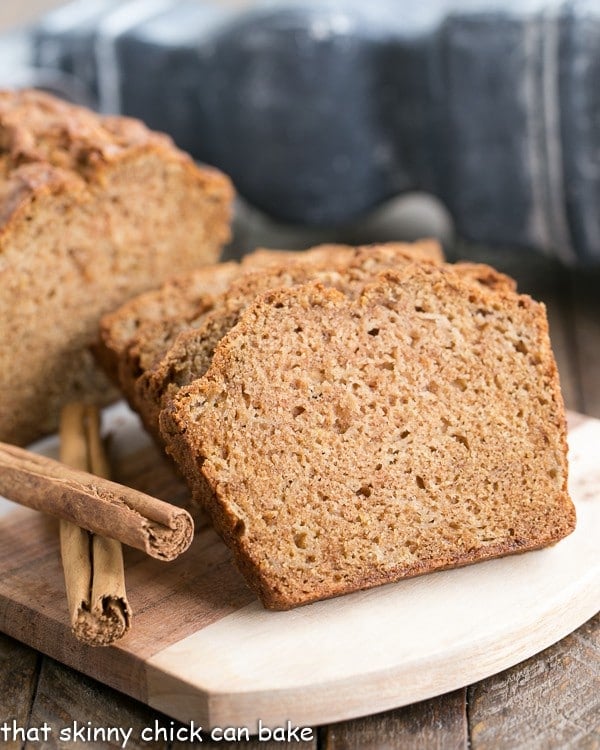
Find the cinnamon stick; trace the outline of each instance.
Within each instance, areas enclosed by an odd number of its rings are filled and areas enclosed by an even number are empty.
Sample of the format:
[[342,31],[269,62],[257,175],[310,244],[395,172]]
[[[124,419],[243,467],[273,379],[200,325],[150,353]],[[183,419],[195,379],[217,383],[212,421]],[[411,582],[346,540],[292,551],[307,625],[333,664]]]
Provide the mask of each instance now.
[[51,459],[0,441],[0,494],[18,503],[68,521],[95,534],[107,537],[144,551],[151,556],[161,560],[172,560],[187,549],[192,541],[194,525],[192,518],[187,511],[130,488],[83,471],[71,468]]
[[[122,550],[120,542],[92,534],[68,521],[61,520],[60,525],[61,552],[72,631],[78,639],[90,645],[101,646],[109,645],[123,637],[131,626],[131,610],[126,596]],[[66,405],[62,412],[60,434],[61,444],[60,451],[61,461],[73,468],[88,469],[96,475],[108,478],[110,469],[100,436],[100,418],[98,408],[77,403]]]

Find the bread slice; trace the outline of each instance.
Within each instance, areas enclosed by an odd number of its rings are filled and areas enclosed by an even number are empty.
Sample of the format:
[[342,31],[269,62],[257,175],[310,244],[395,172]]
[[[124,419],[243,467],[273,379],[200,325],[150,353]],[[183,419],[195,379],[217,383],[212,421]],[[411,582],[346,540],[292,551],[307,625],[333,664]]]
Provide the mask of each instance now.
[[[382,270],[401,267],[416,260],[426,263],[441,263],[440,255],[421,253],[421,246],[396,243],[350,248],[346,253],[337,255],[338,265],[316,255],[316,262],[280,266],[274,265],[260,273],[249,273],[231,283],[230,287],[215,301],[212,308],[195,327],[181,327],[175,337],[170,337],[173,343],[152,368],[147,361],[145,369],[136,379],[131,401],[149,430],[156,435],[160,412],[181,388],[204,374],[210,365],[215,348],[221,339],[238,321],[242,313],[254,300],[257,295],[274,288],[291,286],[317,280],[327,286],[339,289],[353,296],[361,292],[367,282]],[[515,290],[514,280],[484,264],[459,263],[454,266],[458,273],[490,288]]]
[[100,321],[98,338],[93,347],[95,357],[106,373],[116,385],[122,385],[119,376],[119,365],[127,355],[128,349],[143,339],[151,340],[153,329],[159,336],[159,326],[164,323],[167,327],[172,321],[185,321],[192,320],[210,305],[213,298],[225,291],[231,281],[246,270],[267,266],[297,255],[294,251],[276,250],[260,248],[238,262],[216,263],[188,271],[169,279],[159,288],[154,288],[127,301],[116,309],[104,315]]
[[229,223],[233,191],[230,181],[214,169],[198,168],[190,158],[175,148],[168,137],[151,132],[138,121],[119,117],[103,117],[36,91],[12,92],[0,92],[0,360],[0,440],[23,444],[55,428],[62,403],[77,398],[103,403],[116,395],[94,362],[88,347],[95,338],[100,316],[172,275],[216,260],[230,234]]
[[[142,300],[134,300],[102,321],[100,334],[104,354],[100,353],[101,358],[108,366],[131,406],[140,413],[145,425],[157,437],[157,412],[154,403],[147,401],[145,385],[138,385],[148,370],[159,364],[170,348],[176,344],[179,336],[202,328],[208,316],[221,315],[224,293],[231,282],[240,276],[256,273],[258,281],[252,296],[277,284],[277,268],[285,270],[293,264],[317,266],[324,269],[352,262],[357,253],[368,253],[368,247],[357,248],[339,244],[324,244],[302,251],[271,250],[261,248],[245,256],[239,264],[228,264],[227,273],[223,274],[223,264],[216,264],[213,269],[202,270],[202,283],[182,280],[170,283],[153,294],[161,300],[158,306],[149,294]],[[388,257],[387,268],[397,257],[439,262],[444,257],[439,243],[433,240],[423,240],[415,243],[390,243],[380,246],[379,255]],[[172,315],[168,301],[176,284],[180,293]],[[120,331],[131,331],[126,341]],[[164,315],[152,314],[162,308],[166,311]],[[213,272],[216,276],[214,284],[209,283]],[[194,291],[192,295],[185,294],[188,287]],[[196,294],[201,285],[204,289],[203,294]],[[275,282],[266,281],[274,275]],[[303,275],[300,280],[311,278]],[[147,308],[149,315],[143,313]]]
[[[211,299],[225,291],[229,283],[239,275],[259,269],[290,262],[336,263],[344,261],[353,247],[341,244],[322,244],[304,251],[259,248],[243,257],[240,262],[221,263],[189,272],[168,280],[163,286],[134,298],[103,318],[100,324],[100,338],[97,355],[107,372],[119,383],[117,372],[119,364],[127,355],[127,349],[138,346],[150,348],[155,325],[164,322],[168,326],[171,321],[191,321],[207,307],[207,297]],[[410,246],[420,258],[443,261],[443,251],[436,240],[423,240]]]
[[104,315],[100,321],[98,339],[94,345],[94,353],[100,365],[115,384],[120,385],[118,373],[120,362],[131,343],[141,328],[167,320],[188,319],[192,317],[206,304],[205,300],[224,291],[232,280],[239,274],[239,264],[235,262],[210,264],[169,279],[160,287],[135,296],[116,309]]
[[489,290],[447,267],[421,264],[383,273],[356,298],[316,283],[267,292],[245,311],[236,326],[220,341],[207,375],[182,389],[160,416],[167,447],[194,489],[207,480],[214,492],[207,508],[246,578],[268,608],[282,609],[408,577],[553,544],[575,528],[575,511],[567,493],[566,427],[557,371],[550,346],[544,305],[509,290]]
[[237,276],[282,262],[290,263],[300,259],[304,261],[312,257],[333,260],[339,253],[347,253],[346,245],[322,245],[307,251],[293,251],[261,248],[245,256],[241,262],[216,263],[170,279],[161,287],[134,298],[101,319],[98,340],[93,348],[97,360],[114,383],[118,385],[132,407],[136,409],[135,382],[142,374],[156,363],[173,342],[179,332],[200,326],[207,313],[211,311],[216,300]]
[[251,273],[233,282],[230,289],[219,298],[211,311],[196,321],[196,327],[179,327],[162,357],[153,366],[145,369],[133,383],[133,392],[128,399],[138,413],[147,429],[158,441],[162,442],[158,428],[160,412],[181,387],[204,375],[210,364],[214,350],[219,341],[237,322],[244,309],[252,302],[259,293],[277,287],[289,286],[315,279],[321,280],[325,285],[334,287],[343,284],[342,270],[302,263],[288,264],[281,266],[272,266],[263,272]]

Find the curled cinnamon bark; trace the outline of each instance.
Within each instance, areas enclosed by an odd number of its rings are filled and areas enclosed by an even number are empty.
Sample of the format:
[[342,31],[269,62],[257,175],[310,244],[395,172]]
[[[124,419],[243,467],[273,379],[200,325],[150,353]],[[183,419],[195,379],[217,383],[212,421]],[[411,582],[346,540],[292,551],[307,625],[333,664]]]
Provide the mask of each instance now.
[[0,443],[0,494],[18,503],[68,521],[95,534],[107,537],[144,551],[151,556],[161,560],[173,560],[188,548],[192,540],[194,527],[192,518],[187,511],[130,488],[80,470],[70,468],[61,463],[6,443]]
[[[68,521],[60,520],[61,553],[72,632],[78,639],[90,645],[99,646],[109,645],[122,638],[130,628],[132,615],[126,593],[122,550],[120,542],[93,534]],[[60,455],[62,463],[108,478],[110,471],[100,434],[100,417],[97,407],[72,402],[64,408],[61,415],[60,438]]]

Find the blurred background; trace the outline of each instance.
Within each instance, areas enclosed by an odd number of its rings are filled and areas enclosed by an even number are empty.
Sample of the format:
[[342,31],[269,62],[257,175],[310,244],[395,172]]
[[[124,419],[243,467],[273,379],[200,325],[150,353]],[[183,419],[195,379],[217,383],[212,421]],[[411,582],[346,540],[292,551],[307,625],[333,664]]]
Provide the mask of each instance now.
[[581,0],[537,0],[524,4],[494,0],[432,0],[399,4],[390,0],[260,0],[240,4],[205,0],[73,0],[68,5],[31,20],[29,28],[12,36],[10,63],[0,68],[8,84],[32,82],[106,114],[120,113],[141,118],[152,128],[170,133],[180,147],[230,175],[244,201],[278,222],[354,234],[377,211],[377,224],[399,211],[396,197],[417,193],[429,196],[432,230],[447,236],[451,225],[462,240],[535,249],[572,265],[600,265],[600,91],[600,6]]
[[520,290],[546,302],[567,407],[600,417],[600,158],[600,10],[591,3],[493,3],[488,0],[412,2],[337,0],[265,3],[188,0],[87,0],[66,5],[56,0],[23,0],[0,5],[0,83],[4,86],[38,85],[105,112],[119,111],[142,118],[152,127],[167,131],[196,158],[221,167],[232,176],[239,193],[234,240],[226,254],[233,258],[258,246],[301,248],[325,241],[364,243],[432,236],[441,238],[449,258],[488,262],[517,278]]

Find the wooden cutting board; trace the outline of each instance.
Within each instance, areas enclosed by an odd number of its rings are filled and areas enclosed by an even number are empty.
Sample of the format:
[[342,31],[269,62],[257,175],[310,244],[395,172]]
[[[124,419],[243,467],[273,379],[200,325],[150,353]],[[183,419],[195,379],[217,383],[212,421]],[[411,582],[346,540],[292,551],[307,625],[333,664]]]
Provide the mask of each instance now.
[[[369,714],[438,695],[481,679],[535,654],[575,629],[600,610],[600,421],[571,413],[569,431],[572,495],[578,509],[577,531],[552,548],[413,579],[285,612],[267,612],[261,607],[234,568],[227,549],[200,518],[193,547],[174,563],[161,563],[129,549],[126,554],[127,585],[134,614],[134,630],[117,646],[96,650],[78,643],[70,634],[59,554],[57,522],[0,499],[0,629],[25,643],[180,720],[208,727],[243,726],[255,730],[258,720],[269,726],[307,726]],[[105,428],[111,433],[116,479],[172,502],[186,502],[186,490],[144,435],[135,417],[121,404],[105,411]],[[55,438],[36,445],[38,451],[57,456]]]

